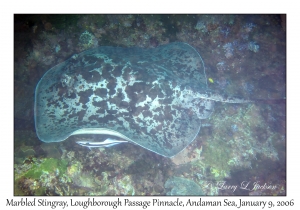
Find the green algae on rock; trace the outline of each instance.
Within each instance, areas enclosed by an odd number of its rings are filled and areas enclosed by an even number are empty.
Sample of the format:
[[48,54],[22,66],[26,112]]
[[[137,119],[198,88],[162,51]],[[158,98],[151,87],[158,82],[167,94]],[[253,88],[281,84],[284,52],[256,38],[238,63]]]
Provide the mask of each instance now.
[[200,186],[192,180],[184,178],[178,177],[170,177],[165,183],[165,188],[170,190],[171,191],[167,192],[167,195],[186,195],[190,196],[195,195],[204,195],[204,194]]
[[68,163],[64,160],[55,159],[53,158],[48,158],[50,159],[46,159],[39,165],[33,165],[33,167],[24,174],[24,177],[28,178],[39,179],[43,173],[50,173],[63,174],[66,172]]

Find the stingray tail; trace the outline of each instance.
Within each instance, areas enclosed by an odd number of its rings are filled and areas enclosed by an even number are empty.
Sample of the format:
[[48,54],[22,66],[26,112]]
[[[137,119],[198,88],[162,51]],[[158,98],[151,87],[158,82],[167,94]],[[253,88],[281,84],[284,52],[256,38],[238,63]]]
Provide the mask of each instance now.
[[253,102],[260,104],[286,104],[286,99],[253,99]]
[[254,100],[250,100],[237,97],[230,96],[226,95],[222,95],[209,90],[208,90],[204,92],[206,93],[200,93],[198,97],[201,98],[215,101],[229,103],[252,103],[253,101]]

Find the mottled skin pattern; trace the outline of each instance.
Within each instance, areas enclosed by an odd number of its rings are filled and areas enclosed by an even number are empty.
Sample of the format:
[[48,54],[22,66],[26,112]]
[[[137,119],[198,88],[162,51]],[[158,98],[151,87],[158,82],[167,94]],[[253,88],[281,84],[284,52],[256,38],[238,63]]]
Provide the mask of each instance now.
[[46,142],[56,142],[65,140],[71,135],[77,134],[78,130],[91,129],[108,129],[121,135],[126,139],[158,154],[168,157],[172,157],[185,148],[197,135],[201,126],[201,120],[209,117],[213,110],[214,100],[227,102],[221,96],[208,93],[203,61],[197,51],[189,45],[184,43],[173,43],[151,49],[131,48],[101,47],[83,52],[52,68],[42,78],[36,88],[35,111],[36,130],[39,138]]

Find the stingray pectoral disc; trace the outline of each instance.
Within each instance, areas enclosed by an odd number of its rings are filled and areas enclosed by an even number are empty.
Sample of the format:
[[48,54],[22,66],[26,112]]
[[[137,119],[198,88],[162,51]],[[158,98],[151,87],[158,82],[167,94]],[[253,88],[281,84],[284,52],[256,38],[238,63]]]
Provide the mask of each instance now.
[[204,99],[198,100],[187,94],[192,89],[202,90],[207,88],[203,61],[195,49],[186,43],[172,43],[150,49],[136,48],[102,47],[89,50],[73,56],[69,59],[48,70],[38,83],[35,94],[35,121],[36,131],[39,139],[45,142],[57,142],[65,140],[71,135],[85,133],[112,134],[132,142],[161,155],[169,157],[173,156],[185,148],[193,140],[200,130],[201,121],[196,112],[201,112],[201,105],[206,103]]

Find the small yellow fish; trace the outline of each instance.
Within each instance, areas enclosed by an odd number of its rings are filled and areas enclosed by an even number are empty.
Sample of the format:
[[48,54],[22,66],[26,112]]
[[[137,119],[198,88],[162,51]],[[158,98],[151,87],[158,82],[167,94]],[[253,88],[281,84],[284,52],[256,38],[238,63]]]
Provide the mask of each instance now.
[[214,83],[214,80],[211,78],[210,78],[207,80],[211,83]]

